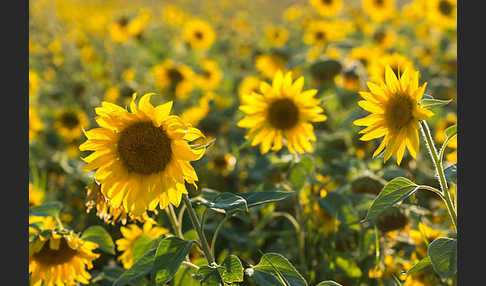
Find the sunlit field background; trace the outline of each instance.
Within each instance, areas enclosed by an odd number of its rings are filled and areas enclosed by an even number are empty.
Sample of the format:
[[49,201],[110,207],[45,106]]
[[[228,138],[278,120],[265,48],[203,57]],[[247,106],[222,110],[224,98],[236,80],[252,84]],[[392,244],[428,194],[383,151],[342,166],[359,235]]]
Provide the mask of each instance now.
[[[417,192],[368,221],[363,221],[373,201],[387,183],[397,177],[404,177],[415,183],[440,189],[424,140],[420,136],[420,149],[415,158],[407,151],[399,165],[394,157],[384,162],[383,154],[372,157],[381,140],[360,141],[360,127],[352,123],[370,113],[359,106],[360,91],[369,91],[367,82],[384,80],[386,64],[396,73],[407,69],[420,72],[419,85],[427,83],[424,97],[451,102],[429,107],[434,115],[427,120],[437,147],[447,139],[444,130],[457,123],[457,33],[456,0],[364,1],[217,0],[211,1],[150,1],[34,0],[29,3],[29,206],[29,252],[38,238],[56,231],[80,235],[92,226],[102,226],[108,235],[107,246],[94,248],[93,253],[100,254],[86,270],[84,277],[68,282],[45,280],[43,285],[111,285],[146,252],[145,244],[159,237],[180,236],[174,228],[168,210],[158,208],[138,218],[110,212],[91,172],[82,169],[92,151],[80,151],[79,146],[87,139],[85,131],[98,127],[95,110],[104,101],[128,108],[135,92],[138,99],[145,94],[154,93],[150,101],[155,107],[173,100],[172,113],[202,131],[207,149],[201,159],[190,162],[198,176],[197,187],[185,183],[199,219],[207,207],[202,204],[222,191],[237,194],[252,192],[294,192],[284,198],[256,205],[230,216],[219,229],[225,213],[211,210],[204,215],[204,232],[210,244],[217,230],[219,238],[210,246],[219,265],[230,255],[238,256],[244,270],[244,281],[235,280],[233,285],[316,285],[323,280],[332,280],[343,285],[456,285],[455,276],[438,275],[430,263],[418,271],[406,274],[415,264],[428,257],[427,246],[436,238],[454,235],[447,209],[441,199],[432,192]],[[261,80],[270,84],[279,70],[291,73],[292,80],[304,77],[303,90],[314,89],[326,120],[312,123],[316,141],[310,141],[312,151],[292,153],[287,147],[262,153],[260,145],[247,138],[248,130],[237,125],[246,115],[240,108],[244,94],[259,92]],[[278,253],[296,268],[283,273],[288,279],[265,280],[252,272],[265,253]],[[183,264],[168,285],[219,285],[196,276],[197,269]],[[183,203],[173,208],[178,217],[183,238],[190,241],[199,239]],[[29,254],[30,273],[37,258],[37,271],[51,275],[65,271],[46,266],[61,261]],[[457,163],[457,140],[451,140],[445,151],[443,166],[448,167]],[[198,266],[207,265],[203,252],[193,243],[186,261]],[[147,273],[130,281],[131,285],[156,285]],[[457,188],[454,177],[448,184],[454,198]],[[54,250],[42,250],[43,256],[54,256]]]

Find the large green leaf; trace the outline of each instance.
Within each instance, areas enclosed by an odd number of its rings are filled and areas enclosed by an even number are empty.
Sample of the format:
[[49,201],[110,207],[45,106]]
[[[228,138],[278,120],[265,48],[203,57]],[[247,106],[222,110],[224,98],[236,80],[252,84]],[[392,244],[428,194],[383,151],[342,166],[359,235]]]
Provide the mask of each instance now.
[[215,267],[211,267],[206,265],[205,266],[201,266],[196,275],[197,279],[200,280],[200,285],[203,286],[218,286],[222,285],[222,279],[220,273],[224,271],[223,267],[219,266]]
[[405,199],[415,192],[419,188],[416,184],[409,180],[403,177],[399,177],[394,179],[387,183],[383,189],[379,194],[372,204],[368,211],[367,215],[364,221],[368,221],[378,215],[386,209]]
[[303,187],[305,183],[307,178],[309,178],[313,165],[312,159],[309,157],[303,157],[300,161],[291,168],[289,172],[289,181],[294,191],[295,190],[299,190]]
[[112,239],[109,233],[102,226],[96,225],[88,228],[84,231],[81,237],[81,239],[93,242],[95,242],[101,250],[113,255],[115,255],[115,247]]
[[132,256],[132,261],[136,261],[146,253],[150,250],[157,247],[157,245],[158,241],[146,234],[141,234],[135,241],[133,245]]
[[426,108],[441,107],[446,105],[450,103],[453,100],[441,100],[433,98],[426,98],[424,97],[420,102],[420,104],[421,106]]
[[329,281],[323,281],[317,284],[316,286],[342,286],[342,285],[336,282],[328,280]]
[[295,192],[272,191],[262,191],[260,192],[256,192],[238,193],[238,195],[242,197],[246,200],[248,208],[262,204],[279,201],[287,198],[295,194]]
[[457,166],[458,165],[455,164],[451,165],[444,170],[444,174],[447,180],[447,181],[452,183],[457,184]]
[[48,216],[57,217],[62,207],[62,203],[57,201],[53,201],[51,202],[47,202],[43,204],[37,206],[33,206],[29,208],[29,215],[36,216]]
[[240,196],[229,192],[222,192],[211,201],[201,200],[199,203],[214,210],[218,212],[229,214],[233,213],[237,211],[248,211],[248,206],[247,208],[246,200]]
[[430,257],[427,257],[421,260],[410,268],[406,273],[408,275],[412,274],[421,270],[431,265],[431,262]]
[[175,274],[179,268],[182,262],[188,253],[194,241],[188,241],[181,239],[177,237],[169,237],[161,240],[157,248],[153,269],[156,273],[155,279],[156,285],[163,285],[172,279]]
[[121,286],[125,285],[139,277],[143,276],[151,272],[152,270],[155,258],[156,249],[154,248],[149,251],[150,252],[145,253],[142,257],[133,264],[131,268],[122,273],[118,279],[113,283],[113,286]]
[[226,257],[222,263],[221,266],[224,268],[222,273],[220,273],[222,278],[224,282],[228,283],[241,282],[243,281],[243,268],[242,264],[240,260],[237,256],[233,255],[229,255],[231,256]]
[[[302,276],[290,262],[283,256],[277,253],[268,253],[263,255],[259,263],[251,268],[252,272],[247,269],[246,273],[251,277],[255,275],[260,273],[267,274],[271,275],[279,281],[283,279],[288,285],[293,286],[297,286],[308,285],[304,278]],[[258,275],[254,282],[258,283],[259,278],[270,280],[266,275]],[[264,284],[258,284],[261,285],[266,285]]]
[[336,260],[336,265],[347,274],[347,276],[354,278],[357,278],[362,276],[362,272],[356,263],[352,260],[341,257],[337,257]]
[[435,239],[429,246],[428,249],[428,255],[430,258],[433,267],[435,271],[440,277],[445,278],[450,277],[456,273],[457,269],[457,240],[443,237]]
[[447,138],[451,138],[457,134],[457,124],[455,124],[449,127],[445,130],[445,135],[446,133]]

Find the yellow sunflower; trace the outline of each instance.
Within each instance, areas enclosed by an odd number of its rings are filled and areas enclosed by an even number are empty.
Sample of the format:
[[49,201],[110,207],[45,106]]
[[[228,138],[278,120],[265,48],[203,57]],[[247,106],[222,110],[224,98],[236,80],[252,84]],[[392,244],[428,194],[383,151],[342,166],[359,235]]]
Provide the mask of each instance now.
[[333,31],[334,31],[328,21],[320,20],[315,20],[310,24],[309,24],[304,34],[304,38],[303,39],[304,43],[308,45],[321,46],[328,42],[333,40]]
[[337,85],[348,90],[354,91],[357,92],[361,89],[361,82],[360,77],[356,69],[354,68],[350,68],[343,70],[343,72],[334,78],[336,85]]
[[165,23],[172,26],[181,26],[184,21],[186,17],[186,14],[178,7],[174,5],[166,5],[162,10],[161,15],[162,13],[162,18]]
[[319,14],[325,17],[333,17],[337,15],[340,11],[342,7],[342,0],[309,0],[309,2],[316,10]]
[[130,34],[128,32],[128,28],[129,20],[127,17],[123,16],[124,17],[120,17],[117,21],[112,22],[109,26],[109,33],[112,40],[117,43],[123,43],[127,42],[130,38]]
[[457,0],[431,0],[427,2],[428,7],[427,12],[428,20],[435,26],[442,29],[456,28],[457,24]]
[[101,191],[101,187],[98,183],[94,182],[87,188],[86,203],[85,202],[86,210],[87,214],[96,206],[96,215],[102,220],[106,223],[114,225],[117,220],[121,221],[124,226],[127,221],[128,214],[122,206],[120,206],[117,208],[111,207],[108,201]]
[[147,10],[142,10],[139,15],[138,14],[135,18],[131,19],[127,26],[127,33],[131,36],[135,37],[139,37],[142,34],[143,30],[147,25],[150,19],[150,12]]
[[59,134],[68,141],[71,141],[79,138],[82,133],[82,129],[87,127],[89,123],[87,116],[81,110],[77,110],[66,109],[58,114],[55,122],[54,126]]
[[[457,117],[455,113],[449,112],[444,119],[440,119],[437,123],[436,127],[435,140],[439,143],[443,143],[446,139],[445,130],[449,127],[455,124],[457,124]],[[452,152],[447,154],[446,155],[446,160],[452,163],[457,163],[457,136],[450,140],[447,146],[448,147],[456,150]]]
[[256,77],[252,76],[248,76],[243,79],[238,88],[238,92],[240,100],[241,103],[245,103],[243,101],[243,95],[246,94],[250,94],[255,91],[257,91],[260,85],[260,80]]
[[116,87],[110,87],[108,88],[107,88],[104,94],[104,100],[109,102],[112,103],[116,103],[116,102],[120,96],[120,90]]
[[422,98],[426,87],[426,83],[419,87],[419,71],[411,72],[407,68],[402,74],[396,75],[390,66],[386,66],[385,71],[385,81],[377,83],[369,82],[367,84],[371,92],[360,92],[360,95],[365,99],[358,102],[359,106],[373,114],[364,117],[353,122],[358,126],[368,126],[359,133],[365,133],[360,139],[364,141],[368,141],[385,136],[381,143],[373,155],[373,158],[379,154],[385,147],[384,159],[385,163],[393,153],[397,155],[397,162],[400,166],[406,147],[414,159],[419,151],[419,136],[418,132],[420,120],[426,120],[434,114],[430,111],[418,104]]
[[363,67],[368,69],[368,67],[372,65],[373,62],[378,58],[380,54],[376,48],[373,48],[364,46],[360,46],[354,48],[350,51],[349,58],[352,61],[359,61]]
[[34,206],[39,205],[43,202],[44,198],[44,192],[43,192],[37,188],[31,183],[29,181],[29,206]]
[[97,244],[89,241],[85,241],[72,234],[60,234],[53,232],[47,237],[40,237],[29,243],[29,261],[30,285],[40,286],[41,285],[77,285],[77,283],[88,284],[91,276],[87,270],[93,267],[92,261],[101,255],[93,252],[98,246]]
[[268,54],[261,54],[256,57],[255,62],[255,66],[258,71],[265,77],[270,79],[274,77],[277,71],[283,69],[287,63],[287,59],[282,55],[278,53],[270,53]]
[[201,63],[202,71],[197,75],[196,79],[198,83],[199,88],[203,90],[213,90],[219,87],[222,77],[222,73],[218,66],[217,62],[210,60],[206,60]]
[[42,122],[41,122],[39,117],[35,108],[31,107],[29,107],[29,142],[37,137],[37,133],[42,130],[43,130],[44,127]]
[[285,75],[279,70],[276,74],[271,85],[265,82],[261,82],[260,88],[261,94],[255,92],[243,95],[244,103],[238,108],[247,115],[238,122],[238,126],[249,129],[246,139],[252,138],[252,146],[259,144],[262,155],[266,153],[270,150],[279,151],[284,143],[292,154],[297,153],[312,152],[313,148],[309,141],[316,141],[313,129],[313,125],[309,122],[321,122],[326,120],[328,116],[321,114],[323,110],[319,105],[321,100],[314,98],[318,90],[313,89],[302,92],[304,81],[303,77],[298,78],[295,82],[292,82],[291,73],[287,72]]
[[274,47],[281,47],[288,41],[289,35],[288,31],[285,28],[281,27],[268,26],[267,28],[266,26],[265,33],[266,39],[269,44]]
[[116,208],[122,206],[127,212],[135,217],[139,217],[147,210],[154,210],[158,204],[162,210],[170,203],[178,207],[183,194],[187,193],[185,182],[192,184],[196,187],[197,176],[190,162],[201,158],[205,152],[205,148],[191,149],[190,142],[205,137],[199,130],[184,122],[178,116],[169,114],[172,107],[172,101],[155,107],[150,103],[150,99],[153,94],[147,94],[141,97],[138,107],[135,103],[136,96],[134,93],[130,107],[131,112],[116,105],[106,102],[102,102],[102,106],[95,109],[97,115],[95,119],[100,127],[85,132],[87,140],[78,148],[82,151],[95,151],[90,155],[82,159],[88,163],[82,168],[87,171],[96,171],[94,177],[101,185],[101,192],[108,200],[111,207]]
[[183,121],[195,126],[208,114],[210,110],[210,106],[209,103],[212,98],[213,100],[213,94],[211,93],[207,93],[199,100],[198,105],[191,107],[187,109],[181,114],[181,118]]
[[39,86],[39,78],[38,74],[34,71],[29,69],[29,96],[33,96],[37,95],[38,90]]
[[120,230],[123,236],[123,238],[116,240],[117,250],[123,252],[117,259],[122,262],[124,268],[128,269],[132,266],[133,262],[133,248],[135,244],[136,240],[142,236],[147,236],[153,239],[157,238],[160,236],[169,232],[166,228],[161,227],[153,226],[155,222],[150,219],[143,224],[142,228],[141,228],[135,224],[130,224],[126,227],[121,227]]
[[223,176],[227,176],[229,173],[233,171],[236,163],[236,158],[232,155],[228,153],[224,153],[226,154],[218,154],[212,157],[210,162],[208,164],[208,168],[222,174]]
[[424,223],[423,222],[419,222],[418,227],[418,231],[413,229],[409,231],[409,234],[415,244],[417,254],[418,253],[423,257],[427,257],[427,247],[425,243],[424,238],[430,243],[431,242],[437,238],[445,236],[444,234],[443,234],[438,230],[433,229]]
[[378,28],[373,31],[373,32],[370,38],[371,38],[373,44],[382,50],[386,50],[392,47],[396,41],[397,37],[393,30],[392,29]]
[[364,12],[370,17],[373,22],[381,23],[393,17],[395,13],[395,0],[362,0],[362,7]]
[[152,72],[154,76],[155,80],[155,85],[162,90],[167,90],[178,98],[187,98],[189,94],[194,88],[194,81],[195,76],[194,73],[190,67],[183,64],[175,63],[170,60],[166,60],[163,62],[153,67]]
[[191,48],[197,50],[205,50],[211,47],[215,39],[215,33],[211,26],[206,22],[202,20],[198,19],[193,19],[188,21],[184,24],[183,35],[184,38]]
[[393,72],[397,75],[401,74],[405,69],[409,69],[409,73],[413,73],[415,70],[413,62],[405,56],[398,53],[393,53],[391,54],[386,54],[379,57],[369,66],[368,71],[370,75],[371,81],[378,82],[383,82],[385,78],[385,67],[390,66]]

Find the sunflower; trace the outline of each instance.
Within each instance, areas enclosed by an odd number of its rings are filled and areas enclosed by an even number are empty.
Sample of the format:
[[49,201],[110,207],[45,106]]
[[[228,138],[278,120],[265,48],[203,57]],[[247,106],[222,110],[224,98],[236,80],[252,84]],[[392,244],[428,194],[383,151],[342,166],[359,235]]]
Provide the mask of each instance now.
[[78,110],[70,109],[66,109],[58,114],[54,125],[59,134],[68,141],[72,141],[79,138],[82,133],[82,129],[88,126],[89,122],[88,118],[82,111]]
[[96,171],[94,177],[101,185],[101,192],[107,199],[111,207],[116,208],[123,206],[126,212],[138,218],[147,210],[153,210],[159,205],[163,209],[170,203],[178,207],[183,194],[187,193],[185,182],[195,185],[198,178],[190,162],[201,158],[205,152],[205,148],[191,149],[190,142],[205,137],[199,130],[184,122],[177,115],[169,115],[172,105],[172,101],[155,107],[150,103],[150,99],[153,94],[147,94],[141,97],[138,106],[135,104],[136,94],[134,94],[130,107],[131,112],[109,102],[102,102],[102,106],[95,109],[98,116],[94,119],[101,126],[85,132],[87,140],[78,147],[82,151],[95,151],[90,155],[82,160],[89,163],[82,168],[87,171]]
[[143,224],[142,228],[141,228],[135,224],[130,224],[126,227],[121,227],[120,230],[123,236],[123,238],[116,240],[117,250],[123,252],[117,259],[122,262],[124,268],[128,269],[132,266],[133,262],[133,250],[136,240],[142,236],[146,236],[152,239],[157,238],[169,232],[166,228],[161,227],[153,226],[155,222],[150,219]]
[[342,0],[309,0],[309,2],[316,10],[319,14],[325,17],[333,17],[337,15],[340,11],[342,7]]
[[116,87],[111,87],[107,88],[104,94],[104,100],[111,103],[116,103],[116,102],[120,96],[120,90]]
[[362,0],[362,7],[364,12],[370,17],[373,22],[381,23],[393,17],[395,13],[395,0]]
[[392,29],[378,28],[373,31],[373,32],[370,38],[375,46],[384,51],[392,47],[395,42],[397,37],[395,33],[394,33]]
[[419,151],[419,137],[418,133],[419,125],[419,121],[427,119],[434,114],[427,109],[422,107],[418,104],[422,98],[426,87],[426,83],[419,87],[419,71],[411,72],[408,68],[401,74],[396,75],[393,71],[391,67],[387,65],[385,69],[385,80],[378,83],[368,82],[367,84],[371,92],[360,92],[360,95],[365,99],[358,102],[359,106],[372,113],[366,117],[354,121],[355,125],[368,127],[360,131],[360,133],[366,133],[359,139],[367,141],[385,136],[381,143],[373,155],[373,158],[379,154],[385,147],[384,159],[385,163],[393,153],[397,155],[397,162],[400,166],[406,147],[414,159]]
[[174,5],[166,5],[162,10],[162,18],[165,23],[172,26],[181,26],[184,21],[186,17],[186,14],[178,7]]
[[351,50],[349,55],[349,59],[352,61],[359,61],[364,68],[367,68],[371,66],[375,61],[375,60],[379,58],[379,54],[380,54],[376,48],[372,48],[364,46],[359,46],[361,47],[356,47]]
[[101,191],[101,187],[98,183],[94,182],[87,188],[86,203],[85,202],[86,210],[87,214],[96,206],[96,215],[102,220],[106,223],[114,225],[117,220],[121,221],[124,226],[127,221],[127,213],[124,208],[120,206],[117,208],[111,207],[104,195],[103,195]]
[[425,243],[424,239],[430,243],[437,238],[445,236],[441,232],[430,227],[423,222],[419,222],[418,226],[418,230],[413,229],[409,231],[409,236],[413,239],[415,246],[415,251],[423,257],[427,257],[427,246]]
[[[440,119],[437,123],[436,127],[435,140],[440,143],[443,143],[446,139],[445,130],[449,127],[455,124],[457,124],[457,117],[455,113],[449,112],[444,119]],[[446,160],[452,163],[457,163],[457,136],[452,139],[448,143],[447,147],[455,149],[453,152],[446,154]]]
[[205,50],[211,47],[215,39],[215,33],[211,26],[206,22],[202,20],[198,19],[193,19],[186,22],[184,26],[183,33],[184,38],[191,48],[195,50]]
[[260,148],[262,154],[266,153],[270,150],[279,151],[284,143],[292,154],[297,153],[312,152],[313,148],[309,141],[316,141],[316,139],[311,122],[321,122],[326,120],[327,116],[320,113],[324,111],[319,105],[321,100],[314,98],[317,92],[316,88],[302,92],[304,81],[302,76],[292,83],[291,73],[287,72],[285,75],[279,70],[276,74],[271,85],[265,82],[261,83],[260,88],[261,94],[255,92],[243,95],[244,103],[238,108],[247,115],[236,124],[241,127],[250,129],[245,138],[253,138],[251,145],[254,146],[261,143]]
[[307,28],[304,34],[303,40],[305,44],[310,45],[317,46],[321,46],[328,42],[332,40],[333,36],[333,30],[331,26],[328,21],[320,20],[314,20]]
[[231,172],[233,171],[236,163],[236,158],[232,155],[228,153],[224,153],[226,154],[218,154],[212,157],[210,162],[208,164],[208,168],[220,173],[224,176],[226,176]]
[[155,85],[162,90],[168,90],[172,94],[179,98],[187,98],[189,94],[194,88],[194,81],[195,75],[191,68],[183,64],[175,63],[170,60],[166,60],[163,62],[153,67],[152,72],[155,78]]
[[427,2],[428,7],[427,12],[428,10],[428,20],[435,26],[442,29],[456,28],[457,24],[457,0],[431,0]]
[[29,142],[37,137],[37,133],[42,130],[43,130],[44,127],[42,122],[41,122],[39,117],[35,108],[31,107],[29,107]]
[[281,54],[277,53],[270,53],[268,54],[261,54],[256,57],[255,62],[255,66],[258,71],[265,77],[270,79],[274,77],[277,71],[283,69],[287,63],[287,58]]
[[213,90],[219,87],[222,77],[222,73],[218,65],[215,61],[210,60],[206,60],[201,63],[202,71],[197,75],[196,79],[199,87],[203,90]]
[[39,236],[31,242],[29,242],[29,273],[31,274],[30,285],[40,286],[41,285],[77,285],[77,283],[88,284],[91,276],[87,270],[93,268],[92,261],[101,255],[93,252],[98,246],[96,243],[80,239],[77,235],[69,234],[59,234],[55,232],[51,232],[47,237]]
[[386,54],[379,57],[369,66],[368,70],[370,75],[371,81],[378,82],[383,82],[385,78],[385,68],[387,65],[391,67],[392,71],[398,76],[406,69],[409,69],[409,73],[413,73],[415,70],[413,62],[405,56],[398,53],[393,53],[391,54]]
[[281,47],[288,41],[289,35],[288,31],[285,28],[281,27],[268,26],[267,28],[266,26],[265,33],[266,39],[269,44],[274,47]]
[[120,17],[117,21],[112,22],[109,26],[109,33],[112,40],[117,43],[123,43],[127,42],[130,38],[130,34],[128,32],[128,28],[129,20],[127,17],[123,16],[124,17]]
[[293,4],[284,10],[283,15],[282,15],[284,20],[288,22],[293,22],[297,21],[303,17],[306,12],[306,8],[303,6],[299,4]]
[[146,10],[142,10],[139,15],[132,19],[130,21],[127,26],[127,33],[131,36],[135,37],[139,37],[142,33],[144,28],[147,26],[148,22],[150,19],[150,14],[151,13]]
[[38,90],[39,86],[39,77],[37,73],[33,70],[30,70],[29,68],[29,96],[33,96],[37,95]]
[[44,198],[44,192],[43,192],[33,185],[33,184],[29,182],[29,206],[34,206],[39,205],[43,202]]
[[361,83],[360,76],[355,68],[351,68],[343,70],[341,74],[335,77],[335,81],[336,85],[337,85],[348,90],[354,91],[357,92],[361,89]]
[[257,91],[260,85],[260,80],[256,77],[252,76],[248,76],[243,79],[240,84],[238,88],[238,92],[240,100],[241,103],[245,103],[243,101],[243,95],[246,94],[251,94],[252,92]]

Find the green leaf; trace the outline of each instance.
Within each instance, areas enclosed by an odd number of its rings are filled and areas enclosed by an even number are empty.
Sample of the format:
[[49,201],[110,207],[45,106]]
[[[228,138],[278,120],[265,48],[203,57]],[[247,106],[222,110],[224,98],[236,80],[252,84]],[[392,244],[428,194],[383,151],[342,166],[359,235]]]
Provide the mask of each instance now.
[[328,280],[329,281],[323,281],[317,284],[316,286],[342,286],[342,285],[336,282]]
[[136,261],[151,249],[156,248],[158,241],[146,234],[141,234],[135,241],[133,247],[133,252],[132,257],[133,257],[132,261]]
[[36,216],[48,216],[57,217],[62,207],[62,203],[57,201],[53,201],[51,202],[47,202],[43,204],[37,206],[33,206],[29,208],[29,215]]
[[157,248],[153,269],[156,273],[155,279],[156,285],[163,285],[172,279],[175,274],[179,268],[182,262],[188,253],[194,241],[188,241],[181,239],[177,237],[169,237],[161,240]]
[[197,273],[197,279],[200,280],[200,285],[203,286],[219,286],[223,283],[222,282],[220,274],[223,270],[223,267],[220,266],[216,267],[211,267],[206,265],[200,267]]
[[443,237],[435,239],[429,246],[428,249],[428,255],[430,258],[433,267],[436,273],[442,278],[446,278],[451,276],[455,274],[457,270],[457,240]]
[[231,255],[227,257],[224,260],[221,265],[224,269],[225,270],[221,273],[220,273],[222,278],[224,282],[230,283],[237,282],[243,282],[243,268],[242,264],[240,260],[237,256],[233,255]]
[[[333,217],[337,219],[342,223],[348,225],[346,224],[351,224],[359,222],[358,216],[350,207],[351,203],[346,197],[341,194],[337,192],[330,192],[323,198],[319,199],[319,205],[327,212]],[[360,227],[356,223],[355,227]]]
[[368,211],[367,215],[364,221],[368,221],[378,215],[386,209],[403,200],[408,197],[418,189],[418,186],[414,183],[407,179],[402,177],[399,177],[394,179],[387,183],[383,189],[379,194],[372,204]]
[[121,267],[115,266],[105,266],[102,271],[103,275],[103,279],[105,279],[111,282],[114,282],[124,271]]
[[362,273],[360,269],[357,264],[353,261],[352,260],[341,257],[337,257],[336,260],[336,265],[342,269],[347,275],[348,276],[353,278],[357,278],[362,276]]
[[272,191],[263,191],[259,192],[255,192],[239,193],[237,194],[242,197],[246,200],[248,208],[262,204],[274,202],[282,200],[287,198],[295,194],[295,192]]
[[142,257],[133,264],[131,268],[125,271],[113,284],[113,286],[123,286],[139,277],[143,276],[151,272],[152,270],[155,258],[156,249],[154,248],[149,251],[150,252],[145,253]]
[[430,257],[427,257],[421,260],[409,269],[406,273],[408,275],[412,274],[421,270],[431,265],[431,262]]
[[227,214],[231,214],[237,211],[248,211],[246,200],[240,196],[232,193],[227,192],[223,192],[218,195],[214,200],[210,201],[206,201],[200,200],[199,203],[212,209],[218,212]]
[[304,185],[312,170],[313,164],[313,160],[309,157],[303,157],[299,162],[290,169],[289,174],[289,181],[293,189],[297,191],[301,189]]
[[110,254],[115,255],[115,247],[112,238],[108,232],[102,226],[96,225],[88,228],[84,231],[81,237],[81,239],[89,241],[96,243],[101,250]]
[[420,101],[420,105],[425,108],[432,108],[441,107],[446,105],[450,103],[453,100],[442,100],[431,98],[424,98]]
[[[263,255],[259,263],[251,268],[255,272],[247,271],[245,272],[251,276],[260,273],[273,275],[278,281],[284,279],[288,285],[293,286],[297,286],[308,285],[304,278],[302,276],[290,262],[283,256],[277,253],[268,253]],[[268,280],[264,275],[259,275],[256,280],[260,278]]]
[[457,166],[458,165],[455,164],[451,165],[444,170],[444,174],[448,182],[453,182],[451,183],[457,184]]
[[449,127],[445,130],[445,135],[446,133],[447,138],[450,138],[457,134],[457,124],[455,124]]

